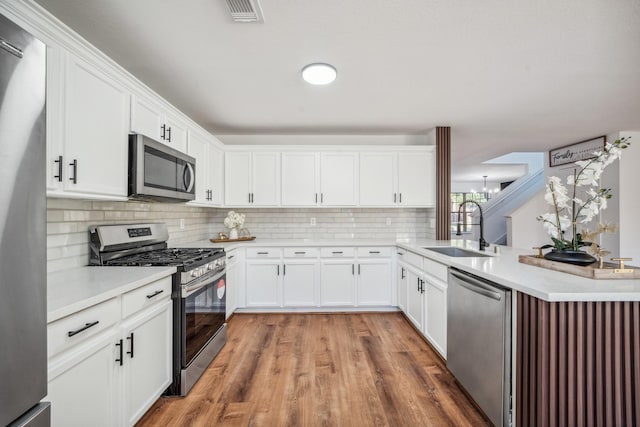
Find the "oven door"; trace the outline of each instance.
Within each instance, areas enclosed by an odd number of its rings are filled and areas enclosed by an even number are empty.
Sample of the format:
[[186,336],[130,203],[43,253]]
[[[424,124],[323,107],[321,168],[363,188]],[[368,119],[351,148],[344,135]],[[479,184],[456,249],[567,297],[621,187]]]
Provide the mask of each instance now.
[[223,271],[208,279],[200,280],[196,283],[187,285],[182,291],[181,342],[181,364],[183,369],[187,367],[216,334],[225,323],[226,307],[226,275]]

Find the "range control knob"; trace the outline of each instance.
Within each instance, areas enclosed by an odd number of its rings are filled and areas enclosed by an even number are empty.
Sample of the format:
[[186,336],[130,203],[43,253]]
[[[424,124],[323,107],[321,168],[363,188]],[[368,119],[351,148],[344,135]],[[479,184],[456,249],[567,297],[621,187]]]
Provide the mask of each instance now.
[[194,270],[191,271],[190,276],[195,278],[196,277],[198,276],[198,271],[194,269]]

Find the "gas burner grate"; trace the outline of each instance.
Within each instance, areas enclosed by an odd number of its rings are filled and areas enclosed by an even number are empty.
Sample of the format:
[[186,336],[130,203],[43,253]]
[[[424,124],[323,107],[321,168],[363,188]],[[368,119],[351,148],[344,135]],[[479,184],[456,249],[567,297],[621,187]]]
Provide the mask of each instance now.
[[116,266],[183,266],[186,270],[191,265],[205,260],[218,258],[223,251],[222,249],[214,248],[210,249],[192,248],[166,248],[168,249],[155,250],[147,252],[126,256],[108,261],[105,265]]

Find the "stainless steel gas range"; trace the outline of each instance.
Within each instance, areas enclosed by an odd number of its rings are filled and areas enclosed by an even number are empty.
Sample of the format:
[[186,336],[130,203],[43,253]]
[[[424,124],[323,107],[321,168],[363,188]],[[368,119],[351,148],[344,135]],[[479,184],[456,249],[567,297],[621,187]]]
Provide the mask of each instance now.
[[102,266],[176,266],[177,272],[173,277],[174,355],[174,381],[167,394],[185,396],[193,386],[226,342],[227,336],[225,319],[226,301],[225,251],[221,248],[198,249],[194,248],[168,248],[167,241],[169,236],[166,224],[160,223],[146,224],[114,225],[90,227],[90,264]]

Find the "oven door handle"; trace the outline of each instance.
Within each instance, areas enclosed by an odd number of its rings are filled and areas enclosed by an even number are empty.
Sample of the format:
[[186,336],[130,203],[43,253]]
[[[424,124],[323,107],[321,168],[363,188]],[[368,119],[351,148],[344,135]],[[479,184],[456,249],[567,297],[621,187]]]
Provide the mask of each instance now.
[[186,298],[192,295],[192,294],[205,287],[223,277],[226,273],[226,271],[222,271],[212,277],[204,279],[204,280],[188,285],[182,287],[181,294],[182,298]]

